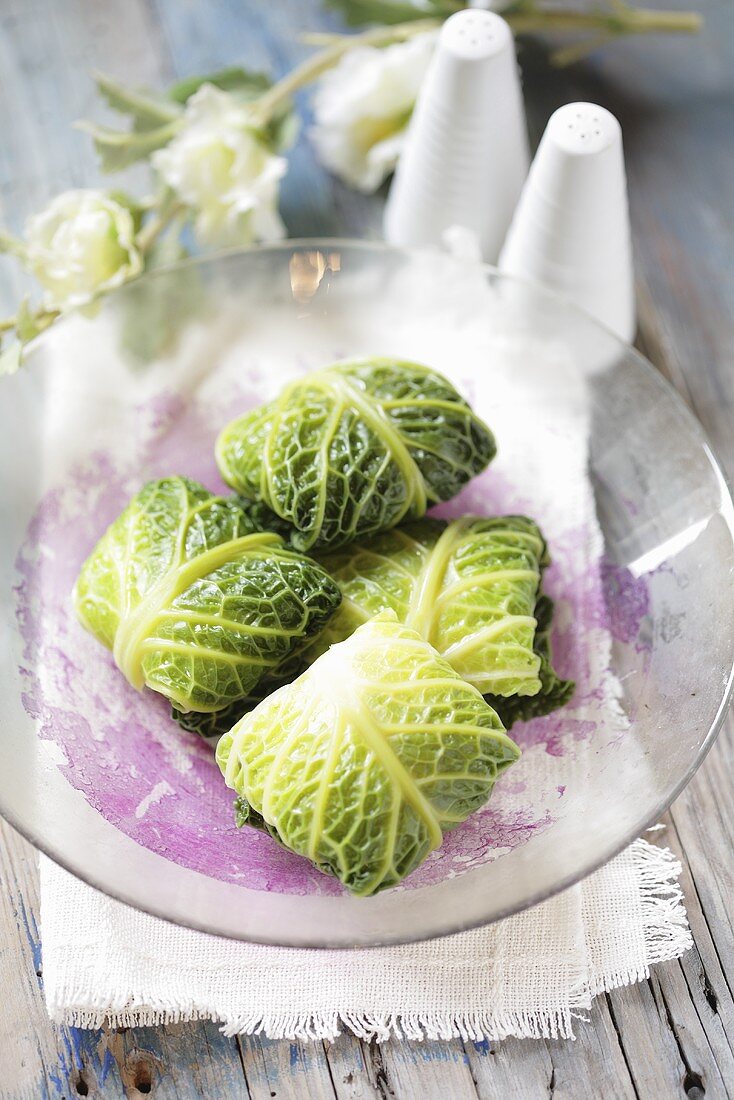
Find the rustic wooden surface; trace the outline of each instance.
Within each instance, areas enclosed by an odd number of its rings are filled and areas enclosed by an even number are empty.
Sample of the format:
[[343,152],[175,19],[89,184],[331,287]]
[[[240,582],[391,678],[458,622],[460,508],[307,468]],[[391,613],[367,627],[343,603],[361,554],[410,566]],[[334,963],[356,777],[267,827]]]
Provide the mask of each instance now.
[[[105,1033],[53,1027],[43,1010],[36,861],[32,849],[6,826],[0,828],[0,1095],[18,1100],[65,1097],[260,1098],[443,1100],[546,1097],[722,1097],[734,1095],[734,936],[732,931],[734,823],[734,724],[731,717],[704,766],[667,816],[665,840],[684,861],[683,884],[696,946],[681,961],[659,967],[649,981],[598,1000],[590,1021],[579,1025],[577,1042],[438,1043],[366,1045],[347,1035],[334,1044],[275,1043],[258,1037],[226,1040],[211,1022]],[[642,346],[699,415],[730,473],[734,473],[734,21],[729,4],[706,4],[706,28],[698,40],[659,39],[618,44],[565,72],[551,71],[542,45],[524,42],[521,54],[534,139],[553,108],[570,99],[592,99],[617,113],[625,132],[639,280]],[[240,62],[279,74],[303,52],[296,35],[302,29],[339,25],[310,0],[5,0],[0,4],[0,220],[17,229],[24,217],[61,188],[89,185],[99,178],[86,138],[69,130],[69,120],[98,111],[87,72],[95,67],[131,82],[163,84],[176,77]],[[303,137],[293,155],[282,208],[291,233],[378,236],[382,198],[361,199],[323,175]],[[9,305],[22,285],[8,264],[0,266],[0,297]]]

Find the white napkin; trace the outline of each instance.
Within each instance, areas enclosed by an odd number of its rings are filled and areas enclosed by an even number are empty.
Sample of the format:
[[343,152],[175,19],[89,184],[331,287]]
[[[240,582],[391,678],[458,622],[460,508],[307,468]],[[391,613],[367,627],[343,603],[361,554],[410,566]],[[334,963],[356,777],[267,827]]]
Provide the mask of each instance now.
[[618,857],[577,886],[535,908],[488,927],[419,944],[382,949],[339,951],[275,948],[230,941],[177,927],[111,900],[41,856],[43,968],[47,1011],[56,1022],[82,1027],[151,1025],[206,1017],[222,1022],[224,1034],[263,1032],[272,1039],[333,1039],[347,1027],[361,1038],[449,1039],[498,1040],[508,1036],[573,1038],[573,1025],[598,993],[648,977],[651,964],[675,958],[692,945],[678,882],[681,867],[669,851],[638,840]]

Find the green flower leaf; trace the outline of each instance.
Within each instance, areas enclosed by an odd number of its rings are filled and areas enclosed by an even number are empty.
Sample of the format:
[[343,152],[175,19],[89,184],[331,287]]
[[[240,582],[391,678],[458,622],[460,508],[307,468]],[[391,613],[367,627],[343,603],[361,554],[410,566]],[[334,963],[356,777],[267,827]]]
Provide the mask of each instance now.
[[134,128],[139,131],[155,129],[168,122],[175,120],[180,113],[180,109],[168,100],[143,90],[136,90],[125,87],[104,74],[96,73],[94,79],[99,92],[110,107],[119,113],[130,116],[134,121]]
[[168,92],[170,99],[179,104],[183,104],[205,84],[211,84],[223,91],[234,93],[245,99],[252,99],[268,90],[272,82],[265,73],[246,70],[240,67],[231,67],[211,74],[189,77],[174,85]]
[[340,12],[349,25],[356,26],[373,23],[390,25],[429,18],[445,18],[468,5],[458,0],[325,0],[327,6]]
[[22,364],[23,358],[23,347],[21,343],[16,342],[0,351],[0,377],[16,373]]
[[279,152],[291,149],[295,143],[299,132],[300,126],[298,117],[291,105],[287,104],[270,122],[265,133],[266,140],[270,147]]
[[123,190],[113,188],[107,191],[108,197],[129,211],[133,219],[135,234],[139,232],[146,212],[149,207],[134,196]]
[[0,253],[7,253],[16,256],[22,260],[25,252],[25,245],[22,240],[5,231],[0,230]]
[[106,174],[120,171],[141,160],[147,159],[155,150],[167,144],[176,134],[180,121],[177,119],[153,129],[141,131],[117,131],[86,120],[77,123],[77,128],[91,136],[100,159],[102,169]]
[[30,307],[29,299],[26,297],[21,301],[16,314],[16,333],[21,344],[26,344],[40,334],[47,325],[40,321],[39,314]]
[[[205,84],[210,84],[244,102],[250,102],[260,97],[272,87],[272,82],[267,74],[238,67],[234,67],[210,74],[188,78],[173,86],[168,92],[169,96],[179,104],[183,104]],[[281,151],[291,148],[295,142],[299,129],[299,123],[291,102],[287,101],[280,108],[261,131],[263,140],[272,150]]]

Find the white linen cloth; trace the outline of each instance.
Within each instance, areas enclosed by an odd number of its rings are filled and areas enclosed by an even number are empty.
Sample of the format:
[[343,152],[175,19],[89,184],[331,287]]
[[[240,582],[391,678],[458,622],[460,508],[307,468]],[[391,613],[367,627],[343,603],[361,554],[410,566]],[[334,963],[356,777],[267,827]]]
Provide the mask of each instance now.
[[278,948],[235,942],[184,929],[137,911],[94,890],[41,856],[43,965],[45,996],[53,1020],[82,1027],[147,1025],[204,1018],[221,1021],[225,1034],[262,1032],[274,1039],[335,1039],[346,1027],[362,1038],[448,1039],[497,1040],[510,1036],[573,1038],[573,1021],[590,1008],[594,995],[648,977],[650,965],[677,957],[692,945],[677,879],[681,868],[669,851],[640,840],[580,884],[538,906],[491,926],[423,943],[388,948],[344,951]]

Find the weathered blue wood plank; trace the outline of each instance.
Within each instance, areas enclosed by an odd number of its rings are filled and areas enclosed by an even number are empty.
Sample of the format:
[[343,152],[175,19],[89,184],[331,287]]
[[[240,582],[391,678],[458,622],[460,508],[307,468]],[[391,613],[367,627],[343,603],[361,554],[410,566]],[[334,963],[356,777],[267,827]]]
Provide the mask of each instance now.
[[271,1100],[274,1096],[281,1100],[299,1100],[303,1096],[308,1096],[310,1100],[334,1100],[335,1095],[328,1064],[321,1043],[274,1041],[258,1035],[241,1037],[239,1041],[243,1068],[252,1100]]
[[[226,1097],[235,1100],[249,1100],[250,1094],[243,1072],[236,1040],[225,1038],[213,1021],[199,1021],[194,1023],[170,1024],[164,1027],[140,1027],[110,1032],[105,1037],[105,1044],[116,1064],[126,1094],[136,1097],[149,1094],[160,1100],[191,1100],[202,1097]],[[107,1097],[108,1092],[100,1085],[99,1095]],[[109,1096],[117,1095],[111,1090]]]
[[110,1096],[123,1095],[112,1057],[106,1052],[101,1032],[55,1027],[48,1021],[43,1004],[41,946],[38,918],[38,884],[35,854],[30,846],[15,836],[7,825],[0,823],[0,986],[4,994],[0,1011],[0,1095],[15,1100],[33,1100],[74,1096],[78,1082],[102,1082]]

